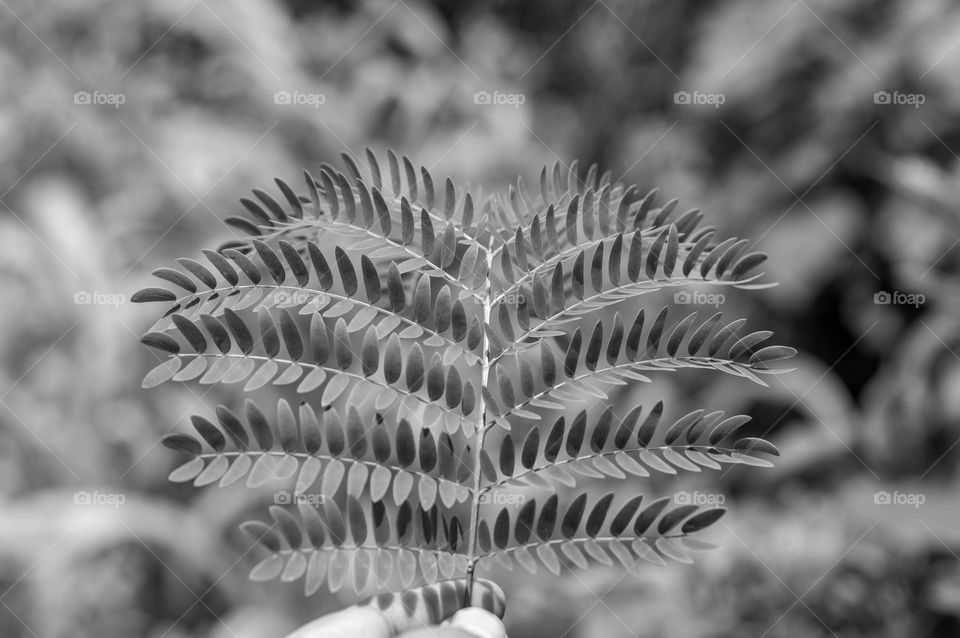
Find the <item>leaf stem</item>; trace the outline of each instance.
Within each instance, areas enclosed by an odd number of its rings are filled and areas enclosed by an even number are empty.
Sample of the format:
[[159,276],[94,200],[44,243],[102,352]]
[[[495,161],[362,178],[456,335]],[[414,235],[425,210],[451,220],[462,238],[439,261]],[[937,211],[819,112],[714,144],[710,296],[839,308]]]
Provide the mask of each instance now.
[[480,418],[476,433],[476,448],[474,452],[474,484],[473,488],[470,520],[466,578],[464,597],[464,606],[470,606],[476,566],[479,559],[476,555],[476,549],[481,499],[481,474],[480,467],[485,436],[487,431],[486,422],[485,389],[488,383],[491,362],[488,345],[487,330],[490,325],[492,302],[492,281],[490,275],[493,264],[492,248],[493,234],[491,233],[487,241],[486,254],[487,264],[483,300],[483,325],[481,347],[481,379],[478,411]]
[[[270,289],[298,294],[305,293],[315,300],[326,297],[340,301],[347,301],[360,306],[371,309],[385,317],[398,317],[403,324],[424,330],[431,337],[435,336],[446,341],[449,347],[460,348],[464,353],[468,351],[452,339],[418,322],[387,309],[379,307],[356,296],[352,297],[342,294],[289,284],[274,284],[250,283],[218,287],[209,290],[186,294],[176,299],[177,304],[184,306],[192,300],[198,299],[204,294],[208,300],[214,295],[222,293],[228,295],[235,291],[247,290]],[[270,293],[266,292],[266,296],[257,301],[248,308],[255,309],[263,307],[272,308],[277,307],[289,309],[299,306],[301,308],[307,304],[294,304],[290,306],[280,306],[279,304],[265,305],[264,300],[269,298]],[[325,301],[320,311],[328,309],[328,305]]]
[[[484,494],[528,475],[550,470],[559,466],[587,461],[601,457],[613,456],[622,453],[628,454],[641,453],[645,451],[662,453],[669,449],[676,451],[681,450],[693,450],[702,454],[706,454],[711,451],[715,451],[728,457],[741,452],[735,448],[721,447],[714,445],[692,444],[682,444],[678,445],[665,445],[650,447],[635,447],[603,451],[554,461],[547,464],[528,468],[516,474],[504,477],[495,482],[490,483],[481,489],[481,493]],[[738,461],[723,461],[732,464],[740,463]],[[704,466],[714,470],[711,466]]]
[[[408,247],[398,240],[374,231],[369,228],[364,228],[352,222],[345,222],[340,220],[328,219],[319,220],[323,223],[311,223],[301,219],[295,223],[291,223],[270,234],[273,239],[291,231],[307,227],[319,230],[328,228],[334,225],[338,225],[356,232],[359,236],[365,235],[371,238],[382,240],[408,255],[411,259],[422,259],[431,265],[437,272],[441,273],[441,278],[452,284],[463,284],[459,279],[444,271],[442,265],[432,262],[425,256]],[[463,288],[478,302],[482,300],[480,296],[467,288]],[[337,231],[329,231],[333,234],[337,234]],[[341,233],[347,236],[348,233]]]

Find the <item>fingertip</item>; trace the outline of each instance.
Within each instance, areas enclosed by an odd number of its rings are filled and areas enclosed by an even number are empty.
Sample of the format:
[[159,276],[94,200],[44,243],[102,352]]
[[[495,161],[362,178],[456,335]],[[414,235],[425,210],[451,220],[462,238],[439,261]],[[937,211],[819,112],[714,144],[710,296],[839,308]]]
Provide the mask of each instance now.
[[485,610],[495,615],[498,619],[503,617],[506,607],[505,594],[501,587],[494,582],[486,579],[476,579],[472,592],[471,606]]
[[[464,608],[466,584],[466,579],[457,579],[437,582],[432,584],[402,592],[383,594],[360,604],[359,607],[371,608],[379,613],[390,629],[390,636],[438,624],[448,619]],[[505,611],[505,596],[503,590],[494,582],[484,579],[478,579],[474,581],[469,609],[473,609],[493,618],[501,619]]]
[[506,630],[499,617],[490,611],[476,607],[469,607],[459,611],[452,616],[449,623],[450,627],[465,631],[478,638],[506,638]]
[[304,625],[285,638],[331,638],[343,636],[363,636],[367,638],[389,638],[395,634],[387,619],[378,610],[367,607],[353,606],[340,611],[328,614]]

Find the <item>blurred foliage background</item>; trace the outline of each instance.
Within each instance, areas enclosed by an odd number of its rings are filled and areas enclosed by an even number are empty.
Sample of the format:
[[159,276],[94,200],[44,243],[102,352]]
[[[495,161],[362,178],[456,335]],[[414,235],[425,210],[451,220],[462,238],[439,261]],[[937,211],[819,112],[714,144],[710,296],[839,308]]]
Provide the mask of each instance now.
[[[723,311],[744,315],[802,351],[797,370],[760,391],[720,378],[669,381],[658,389],[680,407],[742,410],[752,414],[784,452],[778,469],[687,477],[666,487],[722,495],[733,512],[713,535],[722,547],[696,563],[630,575],[607,567],[559,577],[494,574],[511,594],[506,621],[512,636],[726,637],[731,636],[956,636],[960,630],[960,476],[960,272],[960,157],[960,8],[945,0],[848,0],[595,0],[463,3],[452,0],[333,2],[247,0],[123,1],[2,0],[0,9],[0,273],[6,305],[0,323],[0,636],[274,637],[347,601],[329,595],[303,599],[299,585],[251,585],[245,576],[253,561],[234,523],[266,494],[251,490],[190,490],[165,481],[177,459],[156,445],[161,434],[184,427],[191,407],[231,397],[197,396],[180,387],[141,393],[139,381],[154,359],[137,341],[153,311],[124,302],[154,268],[231,237],[219,219],[238,210],[237,198],[277,176],[298,183],[300,169],[369,146],[395,148],[435,171],[491,191],[520,175],[534,184],[543,163],[597,162],[616,176],[700,208],[726,233],[747,236],[773,255],[768,271],[780,287],[727,299]],[[924,304],[876,304],[875,293],[924,294]],[[881,492],[924,497],[920,507],[874,503]],[[474,103],[478,92],[522,97],[520,105]],[[322,104],[283,104],[276,92],[322,97]]]

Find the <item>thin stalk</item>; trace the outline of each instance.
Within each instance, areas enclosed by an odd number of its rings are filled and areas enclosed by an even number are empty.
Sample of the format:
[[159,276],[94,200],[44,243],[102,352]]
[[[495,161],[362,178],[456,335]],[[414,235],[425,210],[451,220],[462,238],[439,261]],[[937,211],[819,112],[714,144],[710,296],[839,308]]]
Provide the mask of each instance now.
[[466,580],[464,599],[464,606],[469,606],[471,602],[476,565],[479,559],[476,555],[476,546],[481,498],[481,455],[487,430],[486,423],[487,419],[483,389],[487,387],[491,363],[486,332],[490,322],[492,303],[492,283],[490,275],[493,264],[492,248],[493,238],[491,233],[486,249],[486,260],[487,264],[483,300],[483,325],[481,347],[482,362],[478,412],[481,416],[476,435],[476,444],[474,452],[474,483],[470,517]]

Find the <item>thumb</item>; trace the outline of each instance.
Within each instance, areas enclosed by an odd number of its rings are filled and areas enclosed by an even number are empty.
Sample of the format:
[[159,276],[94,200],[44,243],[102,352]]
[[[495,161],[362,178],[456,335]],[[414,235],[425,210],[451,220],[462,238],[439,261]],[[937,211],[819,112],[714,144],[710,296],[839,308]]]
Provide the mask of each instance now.
[[[430,585],[401,592],[382,594],[367,601],[313,621],[288,636],[288,638],[356,638],[360,636],[371,638],[394,638],[402,633],[438,624],[449,618],[463,607],[466,585],[466,579],[458,579],[437,582]],[[471,606],[483,609],[499,618],[503,616],[505,609],[505,598],[502,589],[490,580],[478,579],[474,583]]]
[[506,638],[506,630],[499,617],[488,611],[478,607],[468,607],[456,612],[449,620],[439,627],[426,628],[402,634],[401,638]]
[[[400,593],[386,594],[371,599],[367,604],[378,609],[392,629],[391,637],[414,629],[438,624],[449,618],[464,607],[466,579],[458,579],[438,582],[434,584]],[[493,614],[498,618],[502,618],[505,608],[505,598],[502,589],[490,580],[477,579],[474,584],[470,607],[477,607]]]

